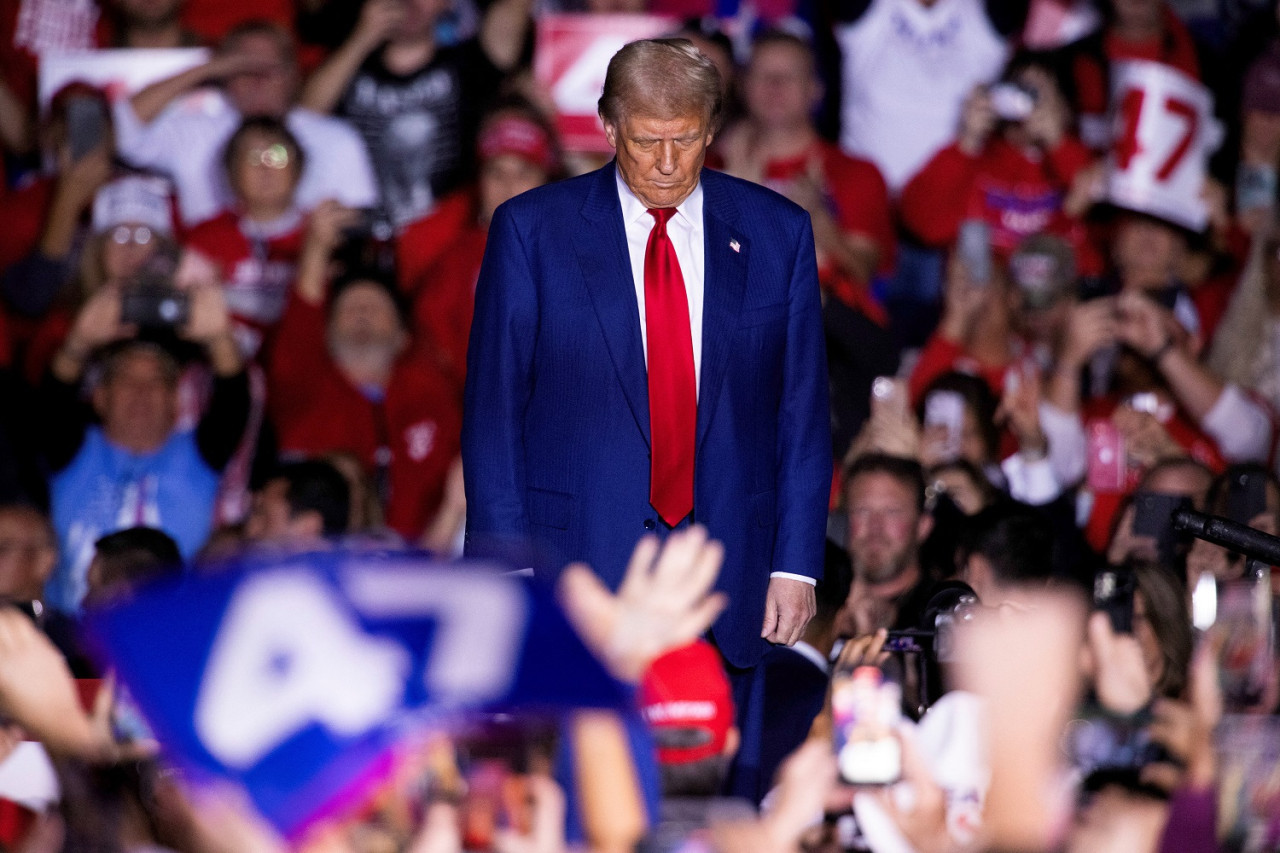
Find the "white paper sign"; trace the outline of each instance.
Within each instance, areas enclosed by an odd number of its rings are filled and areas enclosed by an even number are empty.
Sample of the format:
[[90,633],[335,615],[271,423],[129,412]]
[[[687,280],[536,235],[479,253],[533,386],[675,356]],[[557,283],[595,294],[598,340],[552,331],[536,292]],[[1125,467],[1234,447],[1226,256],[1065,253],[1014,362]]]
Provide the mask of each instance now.
[[69,83],[77,81],[88,83],[104,90],[112,101],[131,95],[152,83],[186,70],[208,60],[211,52],[205,48],[177,48],[173,49],[118,49],[49,53],[41,56],[39,65],[38,96],[42,111],[47,107],[53,95]]
[[1170,66],[1150,61],[1127,61],[1115,64],[1112,73],[1112,144],[1110,154],[1107,200],[1119,206],[1155,216],[1197,232],[1208,224],[1208,208],[1202,197],[1209,157],[1222,141],[1222,129],[1213,116],[1213,98],[1206,86]]

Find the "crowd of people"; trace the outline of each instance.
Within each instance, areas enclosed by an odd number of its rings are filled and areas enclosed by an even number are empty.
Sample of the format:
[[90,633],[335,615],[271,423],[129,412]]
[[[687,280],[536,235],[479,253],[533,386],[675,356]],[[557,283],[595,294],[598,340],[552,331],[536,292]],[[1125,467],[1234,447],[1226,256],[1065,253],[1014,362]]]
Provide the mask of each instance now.
[[[509,198],[606,162],[562,145],[553,95],[533,71],[542,15],[663,14],[720,69],[726,110],[706,165],[776,191],[808,212],[819,264],[834,459],[825,565],[814,568],[817,612],[796,644],[774,646],[759,665],[751,715],[737,714],[722,660],[702,637],[726,603],[713,590],[722,555],[701,528],[641,542],[617,592],[577,566],[562,573],[557,591],[580,637],[635,694],[639,740],[625,715],[581,713],[508,746],[497,782],[484,745],[438,733],[398,749],[392,780],[373,800],[293,841],[308,850],[693,851],[1280,851],[1279,578],[1261,559],[1174,530],[1183,509],[1280,536],[1280,4],[1271,0],[846,0],[712,4],[694,0],[362,0],[0,0],[0,601],[0,741],[0,851],[284,850],[239,791],[191,792],[154,742],[121,731],[111,668],[81,635],[81,616],[162,575],[201,572],[241,553],[345,547],[461,555],[467,512],[461,452],[469,336],[490,219]],[[1192,191],[1164,205],[1116,180],[1153,140],[1138,133],[1141,99],[1112,97],[1134,65],[1204,96],[1213,114],[1172,110],[1193,128],[1165,166],[1190,162]],[[208,48],[207,59],[126,93],[76,80],[37,98],[38,63],[61,49]],[[898,702],[879,736],[862,697],[873,669]],[[1231,738],[1261,729],[1272,764],[1242,769]],[[894,756],[883,781],[857,775],[885,753]]]

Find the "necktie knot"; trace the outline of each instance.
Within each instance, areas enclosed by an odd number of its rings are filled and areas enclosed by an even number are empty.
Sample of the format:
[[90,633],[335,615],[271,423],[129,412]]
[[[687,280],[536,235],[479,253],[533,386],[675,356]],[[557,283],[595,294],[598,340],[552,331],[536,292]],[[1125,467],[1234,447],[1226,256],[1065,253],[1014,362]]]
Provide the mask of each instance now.
[[646,211],[655,218],[658,227],[665,227],[668,221],[673,217],[676,212],[676,208],[651,208]]

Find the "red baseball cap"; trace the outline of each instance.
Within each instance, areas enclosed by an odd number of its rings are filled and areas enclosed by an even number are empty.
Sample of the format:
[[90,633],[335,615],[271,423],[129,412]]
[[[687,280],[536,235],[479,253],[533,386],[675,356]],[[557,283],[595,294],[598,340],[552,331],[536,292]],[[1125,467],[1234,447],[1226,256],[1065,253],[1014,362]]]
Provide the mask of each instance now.
[[533,120],[517,115],[503,115],[485,124],[479,136],[477,145],[480,161],[488,161],[505,154],[515,155],[541,168],[548,173],[554,171],[557,163],[556,154],[547,131]]
[[[729,732],[734,726],[734,706],[729,681],[717,651],[705,641],[699,640],[666,654],[651,664],[642,681],[640,691],[641,711],[658,741],[657,757],[661,764],[682,764],[700,761],[723,753]],[[680,738],[664,737],[677,731],[689,736]]]

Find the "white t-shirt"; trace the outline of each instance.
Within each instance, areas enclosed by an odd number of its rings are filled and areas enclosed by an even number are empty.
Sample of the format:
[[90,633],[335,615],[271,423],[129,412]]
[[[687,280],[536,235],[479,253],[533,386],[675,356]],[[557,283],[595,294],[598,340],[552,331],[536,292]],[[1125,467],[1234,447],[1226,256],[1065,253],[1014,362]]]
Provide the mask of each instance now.
[[[219,95],[201,96],[180,99],[169,106],[149,124],[143,124],[127,98],[118,100],[113,108],[118,149],[122,157],[134,165],[168,174],[178,191],[181,219],[190,226],[208,219],[230,206],[233,199],[222,163],[222,149],[243,119],[236,109]],[[344,121],[295,106],[284,119],[308,158],[297,192],[297,208],[306,212],[330,197],[350,207],[371,207],[377,203],[377,189],[367,150],[361,137]]]
[[1009,47],[992,25],[981,0],[939,0],[928,9],[918,0],[873,0],[868,10],[854,22],[837,26],[835,32],[842,56],[841,147],[850,154],[870,160],[880,169],[892,193],[897,194],[907,182],[939,149],[950,143],[957,133],[962,103],[976,85],[995,81],[1006,61]]

